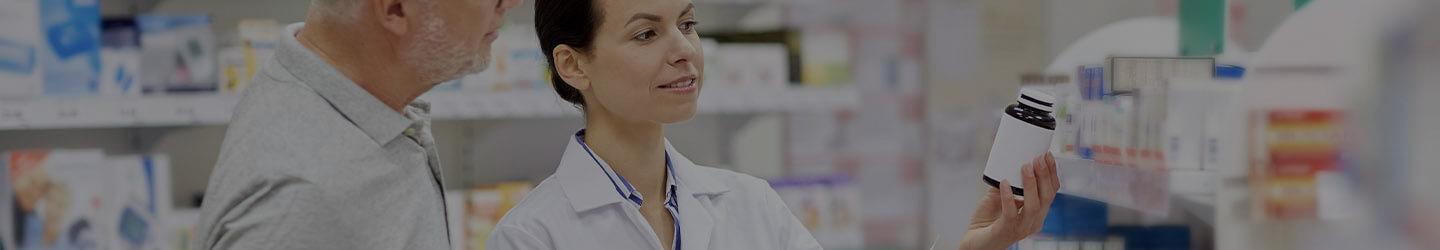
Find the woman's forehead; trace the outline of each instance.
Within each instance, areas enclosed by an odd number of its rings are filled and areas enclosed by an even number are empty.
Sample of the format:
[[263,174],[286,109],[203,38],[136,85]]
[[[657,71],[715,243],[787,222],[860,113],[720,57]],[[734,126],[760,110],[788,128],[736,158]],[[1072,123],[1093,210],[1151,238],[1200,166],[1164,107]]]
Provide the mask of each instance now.
[[623,25],[640,16],[656,16],[662,18],[662,20],[672,20],[677,18],[688,9],[693,7],[692,0],[596,0],[601,12],[604,16],[605,23],[610,23],[617,20],[619,24]]

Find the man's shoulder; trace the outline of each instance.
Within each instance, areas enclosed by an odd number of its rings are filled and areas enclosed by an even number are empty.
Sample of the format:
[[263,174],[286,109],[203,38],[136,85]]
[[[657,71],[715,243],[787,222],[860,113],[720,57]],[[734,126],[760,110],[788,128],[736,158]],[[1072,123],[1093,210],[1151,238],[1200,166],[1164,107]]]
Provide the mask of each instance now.
[[265,162],[275,162],[297,164],[321,164],[328,162],[340,163],[380,149],[379,145],[369,138],[317,93],[291,75],[280,65],[273,61],[262,70],[237,104],[225,137],[220,164],[236,164],[225,159],[258,164]]
[[290,73],[282,64],[272,60],[263,67],[235,107],[232,126],[273,125],[326,125],[317,123],[327,122],[331,123],[344,121],[337,110],[313,89]]

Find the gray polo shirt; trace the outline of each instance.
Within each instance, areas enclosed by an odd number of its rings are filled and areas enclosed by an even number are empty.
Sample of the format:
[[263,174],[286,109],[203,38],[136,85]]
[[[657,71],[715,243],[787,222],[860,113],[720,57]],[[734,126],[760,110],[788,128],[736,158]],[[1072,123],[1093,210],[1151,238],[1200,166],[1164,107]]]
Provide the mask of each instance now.
[[273,58],[264,65],[236,107],[204,199],[195,241],[200,249],[450,249],[439,163],[429,124],[427,103],[418,101],[408,106],[403,114],[391,109],[347,78],[299,43],[294,36],[303,24],[290,25]]

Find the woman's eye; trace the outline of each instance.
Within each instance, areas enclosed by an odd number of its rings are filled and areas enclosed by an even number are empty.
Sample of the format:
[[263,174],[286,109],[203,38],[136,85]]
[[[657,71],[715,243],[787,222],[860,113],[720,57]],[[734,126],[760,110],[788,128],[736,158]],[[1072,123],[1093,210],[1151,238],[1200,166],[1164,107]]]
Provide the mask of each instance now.
[[657,36],[656,32],[652,30],[647,30],[635,35],[634,39],[638,41],[649,41],[653,39]]
[[696,21],[685,21],[687,22],[682,22],[680,26],[681,31],[688,33],[693,32],[698,24],[700,24]]

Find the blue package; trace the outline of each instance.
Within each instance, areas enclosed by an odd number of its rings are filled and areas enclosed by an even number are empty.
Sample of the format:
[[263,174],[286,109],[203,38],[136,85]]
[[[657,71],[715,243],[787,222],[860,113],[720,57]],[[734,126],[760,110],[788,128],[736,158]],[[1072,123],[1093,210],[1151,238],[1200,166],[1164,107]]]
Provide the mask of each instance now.
[[1044,221],[1041,232],[1045,235],[1064,238],[1090,239],[1103,238],[1108,234],[1108,211],[1106,203],[1064,194],[1057,194],[1053,202],[1049,213]]
[[36,64],[36,52],[33,46],[11,40],[0,38],[0,72],[28,75],[34,71]]
[[1229,80],[1238,80],[1243,78],[1246,73],[1246,68],[1241,66],[1233,65],[1217,65],[1215,75],[1216,79]]
[[150,232],[150,225],[133,209],[129,207],[125,207],[121,214],[117,230],[119,232],[120,238],[124,240],[132,246],[141,246],[146,242]]
[[[156,183],[163,180],[156,179],[155,173],[156,175],[155,166],[155,159],[151,156],[147,155],[142,157],[142,166],[145,179],[147,197],[150,197],[147,204],[147,208],[150,214],[158,214],[156,198],[157,197],[156,188]],[[162,181],[168,181],[167,179]]]
[[101,64],[99,40],[100,32],[100,16],[98,5],[92,0],[40,0],[41,28],[44,32],[44,43],[48,48],[39,55],[40,62],[43,66],[43,94],[48,95],[63,96],[99,94],[99,79]]
[[1122,235],[1125,239],[1125,245],[1127,249],[1151,249],[1174,250],[1186,250],[1191,249],[1191,239],[1190,228],[1186,226],[1177,225],[1173,226],[1122,226],[1109,228],[1113,234]]

